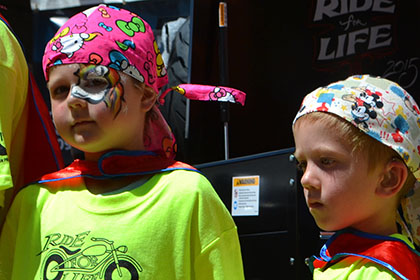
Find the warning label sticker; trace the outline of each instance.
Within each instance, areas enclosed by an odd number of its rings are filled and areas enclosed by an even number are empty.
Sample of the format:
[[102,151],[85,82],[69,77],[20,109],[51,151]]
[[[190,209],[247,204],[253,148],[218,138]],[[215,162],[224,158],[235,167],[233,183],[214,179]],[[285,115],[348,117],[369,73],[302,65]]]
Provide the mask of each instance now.
[[259,216],[259,199],[260,181],[260,177],[257,175],[253,176],[233,177],[232,184],[232,205],[231,212],[232,216]]

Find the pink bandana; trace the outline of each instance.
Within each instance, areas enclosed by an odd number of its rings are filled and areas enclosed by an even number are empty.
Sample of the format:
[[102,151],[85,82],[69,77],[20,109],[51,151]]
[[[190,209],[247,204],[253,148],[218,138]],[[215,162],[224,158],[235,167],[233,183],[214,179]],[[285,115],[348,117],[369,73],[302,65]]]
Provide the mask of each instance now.
[[[124,73],[151,87],[158,94],[162,87],[168,83],[167,73],[161,54],[154,37],[153,32],[149,24],[137,15],[126,10],[110,6],[100,5],[86,10],[73,16],[58,30],[56,34],[47,44],[43,59],[43,69],[47,82],[49,67],[65,64],[87,64],[102,65]],[[146,149],[174,159],[176,150],[175,139],[169,127],[158,108],[154,106],[147,124],[144,139]],[[200,85],[193,85],[183,84],[165,91],[158,99],[162,105],[164,97],[170,90],[174,90],[193,100],[220,101],[244,104],[245,100],[245,93],[231,88]]]

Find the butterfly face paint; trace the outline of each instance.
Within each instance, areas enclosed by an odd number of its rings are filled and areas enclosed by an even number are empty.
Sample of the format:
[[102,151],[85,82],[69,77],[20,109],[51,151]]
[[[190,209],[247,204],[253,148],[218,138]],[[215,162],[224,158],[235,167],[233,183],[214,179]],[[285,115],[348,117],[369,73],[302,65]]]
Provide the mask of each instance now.
[[121,104],[124,100],[123,96],[124,92],[119,73],[114,69],[101,65],[79,64],[80,68],[73,74],[78,77],[78,83],[72,87],[70,93],[73,97],[83,99],[92,104],[97,104],[103,101],[109,109],[113,111],[115,118],[121,110]]

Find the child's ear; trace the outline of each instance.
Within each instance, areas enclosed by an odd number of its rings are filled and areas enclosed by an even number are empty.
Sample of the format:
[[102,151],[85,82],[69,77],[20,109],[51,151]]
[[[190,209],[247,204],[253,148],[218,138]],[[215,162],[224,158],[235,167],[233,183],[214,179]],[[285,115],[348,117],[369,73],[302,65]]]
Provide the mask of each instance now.
[[155,92],[152,88],[148,86],[144,86],[143,89],[143,93],[141,105],[143,110],[146,112],[150,110],[156,103],[157,98],[157,94]]
[[408,171],[406,166],[401,160],[397,159],[393,159],[387,163],[384,168],[384,172],[379,185],[376,190],[377,194],[384,197],[390,197],[396,195],[401,189],[403,187],[408,176]]

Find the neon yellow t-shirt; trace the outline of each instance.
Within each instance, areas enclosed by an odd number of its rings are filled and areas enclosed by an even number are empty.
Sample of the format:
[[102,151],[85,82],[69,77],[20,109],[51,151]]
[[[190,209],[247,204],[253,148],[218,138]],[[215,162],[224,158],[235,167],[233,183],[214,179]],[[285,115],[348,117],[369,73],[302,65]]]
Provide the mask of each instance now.
[[[320,269],[314,269],[313,279],[316,280],[374,280],[372,279],[381,280],[399,280],[400,278],[390,271],[382,266],[362,258],[354,256],[348,256],[324,270]],[[404,236],[400,234],[392,234],[391,237],[397,238],[402,240],[413,249],[415,248],[411,242]]]
[[[6,25],[0,19],[0,190],[1,192],[17,183],[22,171],[20,167],[21,163],[24,143],[24,122],[21,120],[26,120],[24,109],[28,86],[28,70],[27,63],[19,43]],[[0,198],[0,207],[3,206],[4,200]],[[8,158],[8,154],[14,156]],[[14,178],[15,182],[13,182],[12,177]]]
[[34,279],[52,279],[60,275],[61,279],[76,279],[72,277],[94,277],[89,279],[110,279],[110,274],[117,275],[119,266],[124,279],[173,279],[244,279],[240,248],[236,227],[229,213],[206,178],[197,172],[180,170],[155,175],[142,185],[124,192],[108,195],[93,195],[83,185],[76,188],[55,190],[33,185],[25,188],[17,196],[8,215],[0,240],[0,268],[9,280]]

